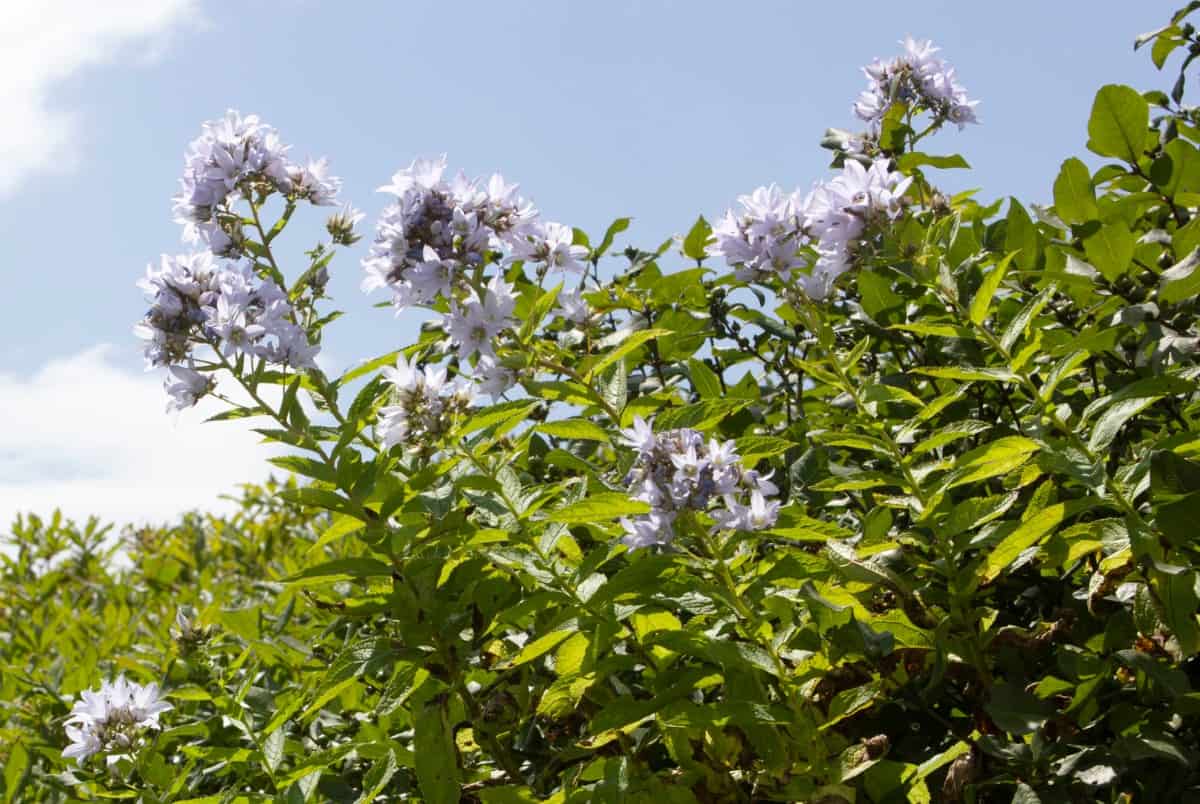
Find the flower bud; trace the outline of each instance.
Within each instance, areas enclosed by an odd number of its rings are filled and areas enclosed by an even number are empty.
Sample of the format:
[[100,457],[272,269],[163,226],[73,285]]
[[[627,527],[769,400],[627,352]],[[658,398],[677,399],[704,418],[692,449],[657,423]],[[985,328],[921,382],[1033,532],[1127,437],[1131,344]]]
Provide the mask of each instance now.
[[357,242],[361,237],[354,232],[355,225],[364,218],[364,213],[360,212],[347,203],[340,210],[329,217],[326,223],[326,228],[335,244],[349,246]]

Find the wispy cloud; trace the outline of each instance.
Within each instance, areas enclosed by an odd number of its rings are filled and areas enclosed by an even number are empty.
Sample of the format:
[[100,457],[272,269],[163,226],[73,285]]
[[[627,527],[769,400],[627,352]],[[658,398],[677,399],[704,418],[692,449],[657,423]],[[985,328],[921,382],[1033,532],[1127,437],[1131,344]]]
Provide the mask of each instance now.
[[204,399],[197,407],[172,416],[164,412],[166,399],[158,373],[145,374],[120,368],[112,359],[113,347],[104,344],[70,357],[51,361],[27,378],[0,373],[0,523],[0,533],[7,530],[17,512],[51,513],[56,507],[81,520],[92,514],[116,523],[160,523],[191,509],[216,510],[222,507],[217,496],[234,492],[239,483],[265,479],[272,468],[264,459],[281,451],[258,444],[259,437],[250,431],[253,420],[207,423],[203,420],[223,408],[222,403]]
[[122,0],[108,3],[95,0],[17,0],[5,3],[0,18],[0,106],[4,111],[4,123],[0,128],[0,199],[17,191],[26,180],[40,173],[70,169],[76,160],[79,121],[74,113],[55,103],[54,92],[61,83],[84,70],[133,53],[140,57],[160,52],[169,35],[183,25],[198,20],[198,0]]

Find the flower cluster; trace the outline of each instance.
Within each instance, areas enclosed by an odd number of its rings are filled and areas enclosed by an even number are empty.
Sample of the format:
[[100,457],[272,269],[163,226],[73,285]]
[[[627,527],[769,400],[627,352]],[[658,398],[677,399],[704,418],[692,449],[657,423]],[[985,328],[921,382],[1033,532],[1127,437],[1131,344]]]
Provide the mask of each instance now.
[[939,119],[955,122],[961,130],[967,123],[978,123],[974,110],[978,102],[969,99],[965,89],[958,83],[955,70],[935,55],[940,50],[929,41],[917,41],[908,36],[901,43],[905,49],[903,54],[887,62],[876,60],[862,69],[868,79],[868,88],[862,92],[853,107],[855,115],[869,124],[876,131],[887,111],[896,102],[921,106],[929,110]]
[[145,343],[144,352],[148,367],[167,366],[169,375],[165,386],[170,397],[169,410],[191,406],[212,387],[211,377],[194,369],[191,350],[197,343],[209,344],[226,357],[235,358],[242,354],[297,368],[312,367],[320,346],[310,344],[305,330],[294,322],[294,311],[285,292],[274,281],[258,279],[247,262],[217,261],[210,252],[204,251],[187,255],[163,256],[159,267],[149,266],[145,277],[137,283],[146,294],[151,307],[134,331]]
[[[769,477],[743,468],[733,442],[711,439],[706,443],[702,434],[687,427],[655,433],[650,423],[638,417],[631,428],[622,430],[622,442],[636,450],[638,457],[626,480],[633,498],[648,503],[652,511],[634,519],[621,519],[627,534],[621,540],[632,549],[668,543],[674,539],[674,521],[684,511],[708,512],[716,522],[715,529],[756,530],[770,527],[775,523],[780,503],[766,499],[777,494],[779,490]],[[721,507],[708,511],[713,501],[719,501]]]
[[418,160],[394,175],[391,183],[379,189],[397,198],[385,209],[377,225],[375,240],[363,264],[366,274],[361,286],[366,292],[385,287],[391,289],[397,312],[413,305],[449,304],[441,325],[465,365],[474,356],[473,370],[482,392],[500,394],[514,383],[512,373],[498,364],[493,347],[494,340],[513,325],[514,290],[498,274],[485,284],[483,270],[489,263],[523,261],[540,264],[542,271],[585,271],[581,261],[588,249],[574,245],[571,227],[540,220],[534,207],[497,173],[485,182],[471,180],[460,174],[452,179],[445,178],[446,157],[435,160]]
[[874,220],[895,218],[902,210],[902,198],[912,180],[890,170],[886,159],[877,159],[867,168],[854,159],[846,159],[841,175],[819,184],[804,198],[797,192],[785,195],[775,184],[739,198],[740,214],[730,210],[712,231],[716,241],[709,246],[709,254],[723,256],[740,281],[760,281],[775,276],[785,281],[806,264],[812,269],[796,279],[806,294],[817,301],[827,298],[838,276],[850,269],[855,243]]
[[113,682],[104,682],[97,691],[83,691],[66,722],[66,731],[70,743],[63,753],[64,758],[76,760],[81,766],[88,757],[98,753],[106,753],[109,764],[129,755],[138,748],[146,733],[159,728],[159,716],[174,707],[161,698],[158,686],[153,683],[144,686],[120,676]]
[[327,160],[321,159],[302,164],[290,161],[286,152],[291,148],[281,141],[275,129],[263,123],[254,115],[243,116],[230,109],[223,118],[203,123],[201,136],[191,143],[186,153],[180,192],[174,198],[174,220],[184,225],[185,242],[200,244],[220,256],[239,256],[242,252],[241,216],[231,211],[232,204],[241,198],[249,198],[256,191],[284,193],[291,201],[304,200],[316,205],[333,205],[340,186],[340,178],[329,175]]
[[422,370],[400,356],[394,368],[386,367],[383,371],[386,380],[394,386],[393,404],[382,408],[379,413],[378,431],[384,445],[389,448],[399,443],[414,452],[430,444],[447,432],[456,417],[466,411],[472,402],[474,391],[472,384],[458,380],[448,381],[446,369],[427,366]]

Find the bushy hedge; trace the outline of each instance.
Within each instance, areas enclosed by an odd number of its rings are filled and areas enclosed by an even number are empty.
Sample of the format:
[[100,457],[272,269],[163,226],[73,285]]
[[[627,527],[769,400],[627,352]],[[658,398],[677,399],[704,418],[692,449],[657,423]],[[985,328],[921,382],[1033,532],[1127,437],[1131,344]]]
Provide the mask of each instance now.
[[505,183],[447,179],[441,162],[417,162],[383,189],[397,197],[378,225],[364,284],[438,315],[415,342],[332,379],[314,361],[330,314],[323,290],[336,245],[352,245],[360,215],[346,207],[292,280],[271,249],[301,203],[332,203],[338,187],[323,163],[293,164],[272,129],[232,113],[192,144],[177,211],[200,254],[166,259],[145,281],[152,308],[139,328],[178,408],[212,393],[230,403],[222,418],[259,417],[262,435],[296,450],[274,463],[300,477],[283,487],[247,488],[238,514],[126,532],[114,546],[99,527],[27,518],[14,527],[0,585],[0,699],[4,800],[525,802],[954,801],[1200,801],[1200,578],[1196,569],[1200,499],[1197,292],[1200,288],[1200,113],[1183,102],[1186,70],[1200,52],[1189,5],[1162,30],[1139,38],[1160,69],[1177,49],[1186,55],[1171,93],[1103,86],[1087,123],[1087,146],[1104,164],[1064,161],[1048,208],[939,192],[935,171],[966,168],[965,159],[918,151],[943,124],[974,122],[974,104],[927,43],[907,42],[902,58],[872,65],[857,109],[866,133],[829,132],[833,177],[806,196],[763,187],[714,228],[701,217],[686,236],[649,251],[613,247],[629,220],[619,218],[601,238],[545,221]]

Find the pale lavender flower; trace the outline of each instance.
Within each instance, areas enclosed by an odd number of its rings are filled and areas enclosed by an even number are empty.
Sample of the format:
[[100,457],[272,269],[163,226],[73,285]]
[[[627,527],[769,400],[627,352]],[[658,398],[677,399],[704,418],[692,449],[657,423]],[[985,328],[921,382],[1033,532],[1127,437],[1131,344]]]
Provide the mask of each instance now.
[[206,395],[213,389],[214,385],[211,374],[200,373],[190,366],[177,365],[168,367],[168,377],[164,382],[164,389],[170,398],[167,405],[168,412],[182,410],[195,405],[199,399]]
[[66,722],[66,730],[70,743],[63,753],[64,758],[76,760],[80,766],[93,754],[108,753],[110,761],[129,755],[138,748],[147,732],[158,730],[160,714],[173,709],[172,705],[161,698],[157,684],[139,685],[120,676],[113,682],[104,682],[98,690],[82,692]]
[[957,79],[956,71],[936,55],[940,50],[927,40],[921,41],[908,36],[901,43],[905,52],[888,62],[876,60],[862,69],[868,80],[868,86],[855,103],[853,109],[856,116],[871,125],[872,133],[877,136],[880,123],[892,104],[897,102],[921,106],[944,119],[955,122],[961,130],[967,123],[978,123],[974,110],[979,101],[971,100]]
[[688,512],[709,514],[716,524],[715,530],[730,529],[743,530],[765,528],[774,523],[780,504],[766,499],[779,491],[769,479],[743,467],[733,441],[706,440],[700,433],[687,427],[655,433],[650,423],[635,417],[633,427],[621,431],[620,443],[633,447],[639,453],[625,481],[631,497],[651,505],[650,513],[621,521],[627,533],[622,540],[630,549],[669,542],[674,536],[673,524],[679,515]]
[[547,222],[523,241],[516,244],[513,250],[512,259],[545,264],[547,271],[559,271],[583,274],[587,268],[579,261],[586,259],[589,253],[585,246],[573,244],[574,233],[571,227],[559,223]]
[[445,368],[418,368],[400,355],[395,367],[386,367],[383,371],[384,378],[394,386],[393,403],[380,409],[377,430],[384,445],[389,448],[398,444],[413,452],[432,446],[436,440],[446,433],[456,417],[465,412],[473,401],[474,391],[471,384],[458,380],[448,381]]
[[591,308],[580,292],[576,291],[560,290],[557,299],[558,304],[553,313],[566,320],[579,325],[586,325],[591,317]]

